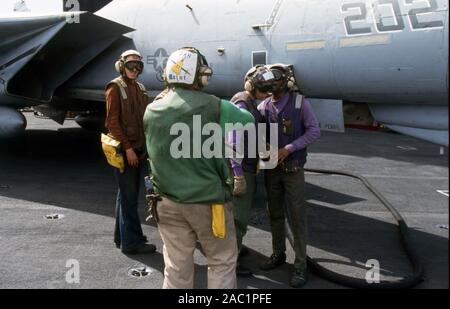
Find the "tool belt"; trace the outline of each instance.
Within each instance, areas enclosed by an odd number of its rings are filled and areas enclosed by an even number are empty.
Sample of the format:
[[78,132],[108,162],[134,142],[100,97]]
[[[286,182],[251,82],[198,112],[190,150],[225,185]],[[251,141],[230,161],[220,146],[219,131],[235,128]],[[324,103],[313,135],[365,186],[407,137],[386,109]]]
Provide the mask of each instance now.
[[302,168],[302,167],[299,162],[300,161],[294,160],[289,160],[291,161],[286,161],[281,163],[279,166],[279,167],[283,172],[288,174],[291,173],[295,173],[301,170]]

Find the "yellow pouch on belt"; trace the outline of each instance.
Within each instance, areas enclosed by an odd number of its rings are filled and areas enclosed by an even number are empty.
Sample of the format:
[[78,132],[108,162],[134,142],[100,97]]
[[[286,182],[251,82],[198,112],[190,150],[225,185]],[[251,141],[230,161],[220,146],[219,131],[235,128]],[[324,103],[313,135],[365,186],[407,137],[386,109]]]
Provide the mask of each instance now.
[[212,218],[212,227],[213,235],[218,238],[225,238],[226,234],[225,213],[224,205],[222,204],[214,204],[211,206]]
[[108,135],[102,134],[101,133],[101,138],[102,148],[106,158],[109,164],[114,167],[120,170],[121,173],[123,173],[125,168],[125,164],[123,156],[121,149],[120,141],[115,140],[114,138]]

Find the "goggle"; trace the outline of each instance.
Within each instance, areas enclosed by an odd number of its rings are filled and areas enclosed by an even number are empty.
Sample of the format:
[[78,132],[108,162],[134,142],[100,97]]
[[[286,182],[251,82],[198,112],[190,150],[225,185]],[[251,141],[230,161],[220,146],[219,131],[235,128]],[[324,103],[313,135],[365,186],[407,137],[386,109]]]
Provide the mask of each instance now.
[[281,70],[277,69],[272,69],[271,71],[274,76],[274,80],[277,81],[281,80],[282,79],[284,74],[283,73]]
[[140,73],[142,73],[144,66],[144,65],[142,61],[129,61],[124,64],[125,68],[131,71],[136,71]]

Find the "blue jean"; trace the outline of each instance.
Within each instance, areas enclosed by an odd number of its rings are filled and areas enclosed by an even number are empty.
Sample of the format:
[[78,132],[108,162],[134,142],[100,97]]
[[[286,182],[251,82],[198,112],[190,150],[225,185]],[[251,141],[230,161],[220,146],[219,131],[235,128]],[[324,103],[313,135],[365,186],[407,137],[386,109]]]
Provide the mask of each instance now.
[[125,252],[135,250],[140,248],[145,244],[146,239],[142,232],[141,223],[138,212],[139,189],[144,177],[148,175],[147,162],[146,160],[141,160],[137,168],[126,166],[124,173],[120,173],[119,169],[115,169],[116,180],[119,186],[116,202],[116,218],[114,238],[116,245],[121,246],[121,250]]

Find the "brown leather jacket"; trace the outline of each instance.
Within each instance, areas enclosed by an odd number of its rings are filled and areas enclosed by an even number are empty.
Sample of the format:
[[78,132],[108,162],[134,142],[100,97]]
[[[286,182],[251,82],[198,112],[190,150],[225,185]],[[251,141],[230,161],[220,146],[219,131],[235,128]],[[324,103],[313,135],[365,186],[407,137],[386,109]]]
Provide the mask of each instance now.
[[140,155],[146,152],[144,128],[143,127],[143,118],[148,102],[148,95],[145,86],[136,81],[130,80],[121,76],[108,83],[106,87],[106,118],[105,125],[111,135],[120,141],[124,150],[132,148]]

